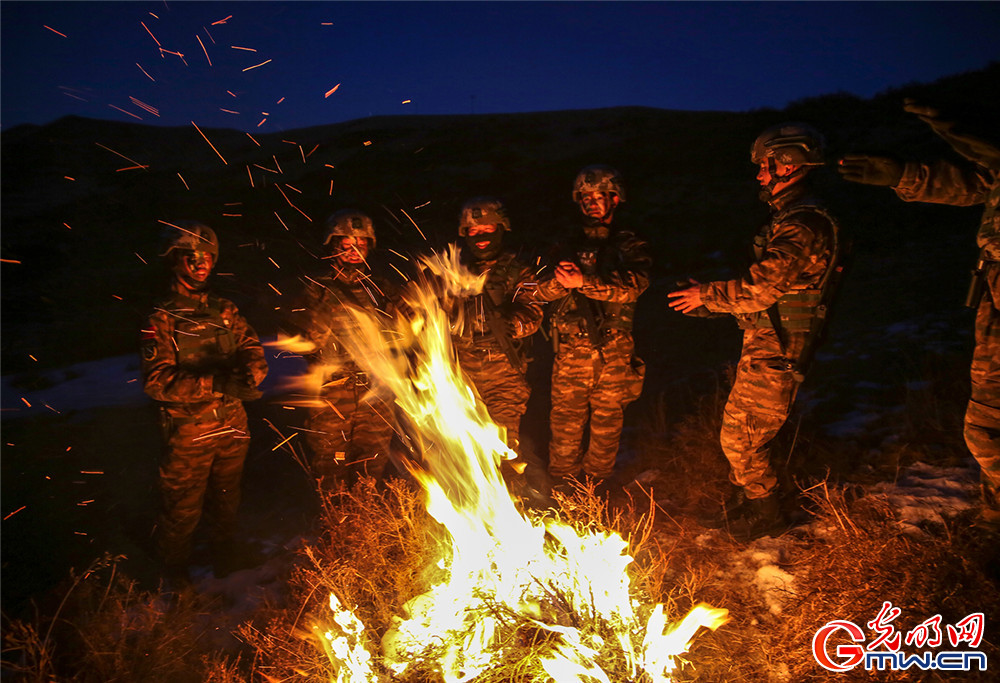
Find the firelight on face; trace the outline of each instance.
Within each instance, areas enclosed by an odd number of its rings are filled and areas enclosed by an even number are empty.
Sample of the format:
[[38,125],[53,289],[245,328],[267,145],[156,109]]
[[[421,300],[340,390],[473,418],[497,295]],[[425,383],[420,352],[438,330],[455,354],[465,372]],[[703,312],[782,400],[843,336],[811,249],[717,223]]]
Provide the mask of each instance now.
[[369,238],[346,236],[340,239],[337,260],[342,263],[347,264],[360,264],[365,262],[367,258],[369,250]]
[[594,191],[590,192],[581,193],[580,200],[581,209],[585,215],[598,219],[604,218],[608,213],[612,205],[612,199],[608,193]]
[[189,279],[200,283],[206,281],[210,274],[214,265],[214,257],[210,252],[198,250],[193,251],[186,251],[182,256],[179,263],[183,275]]

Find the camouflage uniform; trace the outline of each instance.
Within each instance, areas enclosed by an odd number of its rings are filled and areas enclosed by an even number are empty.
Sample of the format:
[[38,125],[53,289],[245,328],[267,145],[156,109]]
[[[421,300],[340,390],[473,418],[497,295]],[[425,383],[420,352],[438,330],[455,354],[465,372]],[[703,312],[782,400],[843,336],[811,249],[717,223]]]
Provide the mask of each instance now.
[[[613,471],[620,440],[625,407],[640,395],[645,365],[635,356],[632,329],[636,301],[649,285],[650,259],[646,242],[628,230],[588,224],[584,228],[584,238],[574,251],[584,277],[584,285],[574,290],[567,289],[554,278],[539,282],[536,296],[540,301],[553,302],[552,323],[558,346],[552,374],[551,438],[548,471],[556,479],[578,476],[580,470],[597,481],[607,478]],[[587,453],[581,454],[581,445],[588,416],[590,420],[590,437]]]
[[1000,511],[1000,150],[982,140],[947,129],[934,129],[962,155],[974,163],[974,167],[960,167],[943,160],[930,164],[907,163],[903,169],[903,175],[894,188],[898,196],[904,200],[967,206],[983,203],[985,207],[976,241],[981,249],[983,287],[980,298],[976,301],[975,346],[971,368],[972,394],[966,410],[964,434],[967,446],[981,467],[984,499],[987,506]]
[[394,310],[388,283],[375,279],[363,269],[344,268],[322,277],[308,280],[300,301],[294,308],[291,322],[317,350],[306,357],[311,371],[321,373],[323,384],[318,397],[323,406],[311,406],[305,436],[312,453],[312,467],[315,475],[326,480],[326,485],[333,487],[340,481],[349,484],[361,473],[380,478],[388,460],[393,431],[391,426],[392,407],[373,391],[370,379],[354,361],[340,339],[358,328],[347,307],[351,306],[363,309],[380,319],[392,315]]
[[[813,308],[818,301],[819,286],[831,262],[837,228],[835,222],[809,192],[808,182],[802,180],[769,199],[773,217],[761,230],[754,242],[754,261],[747,275],[738,279],[705,283],[700,286],[702,303],[711,312],[733,314],[744,331],[743,344],[735,380],[724,411],[720,442],[731,467],[731,480],[743,488],[748,499],[765,498],[777,487],[777,479],[769,460],[768,446],[788,418],[797,385],[792,369],[807,341]],[[780,333],[773,325],[776,318],[781,329]]]
[[264,352],[255,331],[250,327],[232,302],[205,292],[190,292],[175,284],[173,295],[155,307],[142,331],[142,373],[145,392],[160,404],[166,449],[160,468],[160,485],[164,506],[157,525],[156,546],[161,557],[168,565],[181,565],[190,555],[192,539],[204,509],[210,532],[216,542],[231,540],[241,495],[240,482],[249,443],[247,416],[241,400],[212,389],[220,372],[233,371],[246,374],[255,388],[268,373]]
[[[533,297],[534,274],[526,265],[520,262],[512,251],[504,250],[495,259],[472,259],[469,268],[476,275],[487,274],[482,294],[464,300],[463,325],[460,333],[453,336],[453,343],[462,369],[475,386],[494,421],[506,429],[508,447],[518,452],[520,423],[531,392],[524,375],[527,361],[521,341],[536,332],[543,316],[541,305]],[[521,367],[514,366],[494,332],[494,326],[511,342],[511,350]],[[490,316],[495,316],[491,327]]]

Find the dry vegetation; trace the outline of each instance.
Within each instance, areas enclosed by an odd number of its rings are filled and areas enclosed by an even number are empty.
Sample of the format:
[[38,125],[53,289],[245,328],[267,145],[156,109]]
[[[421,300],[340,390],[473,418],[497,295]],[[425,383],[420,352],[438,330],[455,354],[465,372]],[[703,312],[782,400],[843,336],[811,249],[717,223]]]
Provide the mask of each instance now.
[[[633,588],[647,603],[663,602],[669,617],[677,619],[701,601],[730,609],[731,621],[714,633],[701,632],[678,679],[685,681],[819,681],[832,679],[810,656],[810,643],[815,630],[834,618],[862,624],[874,617],[885,599],[901,609],[900,631],[938,613],[950,624],[975,611],[987,615],[986,639],[980,648],[994,662],[1000,657],[991,629],[1000,610],[995,551],[969,530],[967,514],[915,536],[898,524],[893,511],[881,499],[863,496],[852,482],[808,474],[800,476],[801,500],[815,524],[748,548],[723,532],[706,532],[690,513],[724,496],[726,468],[715,437],[727,379],[720,377],[718,392],[702,400],[696,410],[671,423],[664,401],[645,412],[637,439],[641,451],[637,469],[657,468],[659,476],[606,501],[584,487],[570,496],[557,496],[563,519],[581,528],[614,529],[631,543]],[[323,495],[317,533],[297,551],[285,581],[286,591],[237,626],[227,621],[225,603],[192,590],[171,593],[143,590],[116,570],[115,558],[106,556],[62,587],[54,604],[39,607],[35,620],[4,620],[4,674],[16,681],[328,681],[336,678],[321,644],[321,635],[330,623],[328,596],[332,591],[361,618],[373,653],[405,601],[425,590],[433,576],[439,530],[423,508],[420,492],[409,481],[395,480],[382,489],[364,480],[349,492]],[[543,637],[520,630],[503,664],[475,680],[483,682],[548,680],[529,655],[546,645]],[[837,675],[836,680],[952,680],[934,673],[858,671]],[[923,414],[954,413],[922,395],[910,399]],[[780,440],[779,448],[817,450],[792,430]],[[429,671],[410,671],[404,681],[437,681]],[[855,458],[829,447],[822,454],[828,466],[838,457]],[[989,681],[989,673],[961,673],[961,681]],[[898,418],[926,431],[927,419]],[[942,426],[953,427],[953,420],[942,416]],[[898,465],[899,452],[886,455]]]

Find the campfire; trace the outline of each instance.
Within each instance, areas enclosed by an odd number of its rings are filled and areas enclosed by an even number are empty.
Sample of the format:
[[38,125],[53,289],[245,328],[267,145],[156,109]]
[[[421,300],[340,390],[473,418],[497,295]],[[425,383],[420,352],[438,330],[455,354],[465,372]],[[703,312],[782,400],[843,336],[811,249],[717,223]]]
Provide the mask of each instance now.
[[426,590],[399,607],[399,615],[378,646],[359,619],[334,595],[330,594],[331,621],[316,628],[336,681],[424,680],[469,681],[511,663],[511,651],[518,650],[517,669],[545,674],[555,681],[669,681],[701,626],[714,630],[728,620],[728,611],[699,603],[677,624],[668,623],[662,604],[650,604],[629,585],[629,545],[619,534],[598,528],[579,528],[560,519],[557,511],[520,510],[501,475],[500,461],[515,457],[455,360],[451,344],[451,326],[456,323],[445,311],[450,297],[479,292],[483,283],[459,263],[455,251],[423,258],[424,276],[407,290],[404,304],[409,314],[391,322],[352,308],[361,334],[343,341],[363,368],[395,399],[414,458],[406,465],[425,493],[427,511],[441,526],[439,557],[427,559],[430,570]]

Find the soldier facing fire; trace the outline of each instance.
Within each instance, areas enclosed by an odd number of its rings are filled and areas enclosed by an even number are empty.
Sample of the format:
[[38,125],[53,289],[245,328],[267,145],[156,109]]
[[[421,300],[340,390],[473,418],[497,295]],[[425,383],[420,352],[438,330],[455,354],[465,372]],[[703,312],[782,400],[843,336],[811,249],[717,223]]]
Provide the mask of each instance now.
[[300,332],[311,349],[305,355],[310,370],[321,385],[314,405],[310,406],[306,438],[312,457],[313,474],[320,479],[324,488],[334,489],[342,485],[350,486],[361,474],[381,479],[388,461],[392,437],[392,409],[379,395],[373,379],[357,365],[343,342],[347,335],[358,330],[358,324],[349,311],[349,307],[359,308],[381,319],[392,317],[395,311],[394,290],[386,280],[372,274],[368,260],[377,243],[372,218],[357,209],[342,209],[328,217],[323,241],[330,270],[320,277],[308,279],[289,320],[293,330]]
[[234,534],[242,474],[250,437],[244,403],[261,397],[258,387],[268,370],[260,340],[232,302],[211,293],[207,282],[219,256],[219,243],[213,229],[196,222],[179,222],[170,231],[164,255],[172,271],[171,294],[155,307],[142,331],[142,373],[145,392],[160,404],[165,450],[159,470],[162,507],[155,534],[156,549],[170,577],[185,578],[193,541],[203,510],[213,545],[217,574],[237,563]]
[[494,422],[506,429],[507,445],[520,455],[520,423],[530,395],[530,388],[525,378],[528,356],[524,341],[538,330],[543,316],[542,305],[533,298],[534,278],[531,269],[518,259],[514,251],[503,246],[505,234],[512,228],[506,208],[500,200],[490,197],[477,197],[466,202],[461,209],[459,219],[459,235],[465,239],[461,254],[463,263],[476,275],[486,275],[482,293],[462,300],[462,324],[453,335],[453,342],[461,367],[476,388]]
[[[583,215],[583,224],[563,258],[557,264],[553,276],[538,282],[537,299],[552,303],[551,316],[555,357],[552,375],[551,437],[548,470],[556,489],[564,487],[582,473],[603,487],[614,470],[626,406],[640,395],[645,370],[643,362],[634,355],[633,322],[637,299],[648,288],[651,260],[646,242],[631,231],[612,224],[617,207],[626,199],[621,175],[613,168],[599,164],[582,168],[574,182],[572,196]],[[580,451],[589,418],[589,445],[585,454]]]
[[971,367],[971,395],[964,418],[964,435],[967,447],[981,467],[982,505],[976,525],[993,534],[1000,533],[1000,148],[946,117],[936,108],[907,99],[903,109],[917,116],[969,163],[963,164],[942,160],[929,163],[901,162],[891,157],[859,154],[846,155],[840,162],[838,169],[846,180],[872,185],[891,187],[902,200],[967,206],[985,204],[977,239],[980,253],[966,305],[976,310],[975,345]]
[[718,516],[708,522],[721,524],[728,517],[734,535],[752,538],[774,532],[785,524],[778,492],[778,480],[770,458],[770,444],[788,418],[799,384],[803,380],[835,278],[839,253],[839,226],[814,193],[810,174],[824,163],[824,139],[813,127],[800,123],[785,123],[767,129],[756,138],[751,149],[751,162],[758,167],[757,179],[762,187],[760,198],[771,206],[771,218],[754,239],[752,264],[746,274],[733,280],[697,283],[669,294],[671,308],[685,314],[726,313],[734,315],[743,331],[743,345],[734,383],[724,409],[720,443],[731,467],[730,480],[739,487]]

